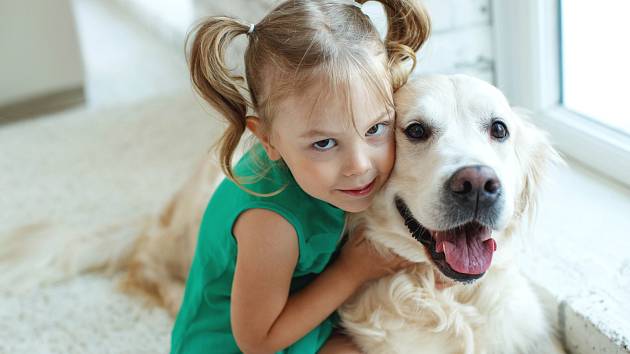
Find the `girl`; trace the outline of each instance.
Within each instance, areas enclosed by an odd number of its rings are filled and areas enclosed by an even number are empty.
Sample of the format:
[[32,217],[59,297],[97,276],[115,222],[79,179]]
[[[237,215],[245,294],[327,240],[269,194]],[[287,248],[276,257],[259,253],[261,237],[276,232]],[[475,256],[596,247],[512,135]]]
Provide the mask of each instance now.
[[[381,256],[372,252],[359,233],[351,236],[335,260],[330,261],[345,227],[345,212],[359,212],[366,209],[389,175],[394,159],[394,115],[392,92],[406,82],[410,66],[403,66],[420,47],[428,36],[429,22],[424,10],[412,0],[381,0],[388,17],[388,31],[384,44],[359,3],[340,0],[290,0],[279,5],[257,24],[247,25],[229,17],[213,17],[200,24],[192,39],[189,61],[192,79],[197,92],[227,118],[229,124],[220,143],[221,165],[227,177],[215,192],[205,212],[183,302],[172,333],[172,353],[317,353],[359,353],[342,334],[333,334],[334,318],[330,315],[365,282],[394,272],[410,264],[401,259]],[[224,53],[231,40],[242,34],[248,35],[245,68],[251,106],[239,91],[243,79],[230,73],[224,62]],[[256,136],[257,142],[232,169],[232,156],[246,128]],[[247,116],[249,106],[257,116]]]

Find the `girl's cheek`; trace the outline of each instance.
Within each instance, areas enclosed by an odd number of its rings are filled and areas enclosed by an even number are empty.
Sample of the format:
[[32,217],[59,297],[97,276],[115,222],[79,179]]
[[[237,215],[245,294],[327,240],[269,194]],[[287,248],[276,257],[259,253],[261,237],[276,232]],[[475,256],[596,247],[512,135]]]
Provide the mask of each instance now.
[[306,171],[306,175],[312,179],[315,179],[324,184],[323,180],[328,179],[333,175],[336,168],[334,161],[328,160],[321,160],[319,161],[315,160],[311,160]]

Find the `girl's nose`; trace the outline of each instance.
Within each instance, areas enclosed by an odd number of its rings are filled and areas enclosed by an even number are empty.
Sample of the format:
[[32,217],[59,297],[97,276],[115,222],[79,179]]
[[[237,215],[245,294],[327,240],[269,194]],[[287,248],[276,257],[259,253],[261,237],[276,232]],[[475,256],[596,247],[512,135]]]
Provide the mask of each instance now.
[[367,152],[358,149],[348,156],[345,166],[343,174],[348,177],[355,175],[357,176],[362,175],[369,171],[371,167],[371,161]]

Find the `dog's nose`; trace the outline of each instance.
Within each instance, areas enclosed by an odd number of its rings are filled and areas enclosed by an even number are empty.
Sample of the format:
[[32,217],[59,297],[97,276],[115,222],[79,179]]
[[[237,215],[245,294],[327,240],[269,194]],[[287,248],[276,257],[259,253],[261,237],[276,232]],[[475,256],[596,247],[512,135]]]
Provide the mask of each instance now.
[[500,194],[501,184],[493,169],[487,166],[477,165],[460,168],[453,174],[447,183],[447,186],[454,197],[461,203],[469,207],[486,207],[492,205],[496,200]]

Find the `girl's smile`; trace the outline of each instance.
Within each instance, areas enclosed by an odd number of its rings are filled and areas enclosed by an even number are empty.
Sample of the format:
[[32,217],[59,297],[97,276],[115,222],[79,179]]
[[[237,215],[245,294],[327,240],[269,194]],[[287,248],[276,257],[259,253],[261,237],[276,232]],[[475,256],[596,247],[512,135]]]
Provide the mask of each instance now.
[[374,189],[376,178],[374,178],[368,183],[359,187],[355,188],[343,189],[345,188],[339,189],[337,190],[341,192],[342,192],[354,197],[364,197],[370,195],[370,194]]

